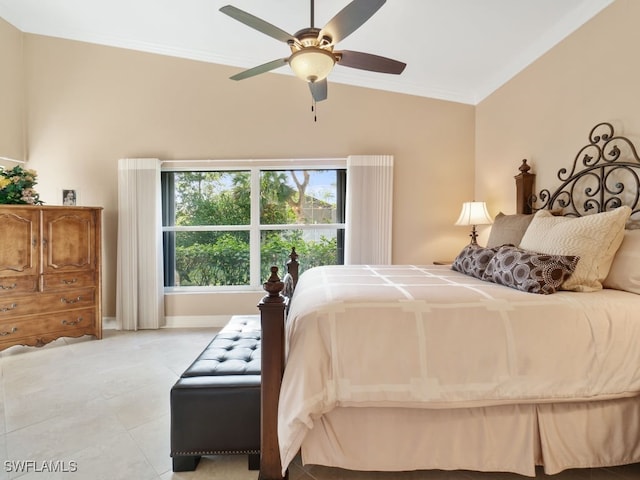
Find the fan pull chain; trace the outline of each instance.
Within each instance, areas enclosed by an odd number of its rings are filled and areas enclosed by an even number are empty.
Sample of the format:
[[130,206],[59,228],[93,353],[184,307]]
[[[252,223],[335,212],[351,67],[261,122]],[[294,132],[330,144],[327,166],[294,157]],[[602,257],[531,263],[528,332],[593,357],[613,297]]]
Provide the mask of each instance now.
[[312,112],[314,112],[314,122],[317,122],[317,105],[315,99],[313,99],[311,109]]

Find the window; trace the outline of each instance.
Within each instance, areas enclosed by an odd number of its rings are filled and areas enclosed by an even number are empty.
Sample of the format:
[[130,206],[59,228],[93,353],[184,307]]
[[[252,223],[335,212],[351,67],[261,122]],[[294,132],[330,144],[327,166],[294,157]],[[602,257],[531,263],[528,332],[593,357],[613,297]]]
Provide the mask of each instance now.
[[164,275],[165,287],[259,288],[268,276],[270,267],[274,264],[283,270],[293,245],[303,260],[301,269],[319,265],[344,263],[344,223],[346,180],[346,170],[342,168],[310,168],[290,170],[273,166],[269,168],[260,167],[181,171],[169,170],[162,172]]

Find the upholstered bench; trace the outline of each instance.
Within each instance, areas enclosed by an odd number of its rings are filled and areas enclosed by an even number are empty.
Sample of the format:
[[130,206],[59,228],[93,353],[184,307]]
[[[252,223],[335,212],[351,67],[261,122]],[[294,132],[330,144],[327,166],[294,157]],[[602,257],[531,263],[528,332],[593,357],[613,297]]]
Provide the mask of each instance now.
[[195,469],[202,455],[231,454],[249,454],[249,469],[259,469],[260,443],[260,380],[261,356],[260,349],[261,331],[259,314],[233,317],[181,376],[172,388],[170,394],[171,422],[171,454],[174,472]]

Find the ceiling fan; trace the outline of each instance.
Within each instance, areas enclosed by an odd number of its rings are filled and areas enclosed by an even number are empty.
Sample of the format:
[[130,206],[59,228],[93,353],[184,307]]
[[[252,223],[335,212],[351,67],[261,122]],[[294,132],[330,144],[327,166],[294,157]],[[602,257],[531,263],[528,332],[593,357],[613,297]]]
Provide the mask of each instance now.
[[338,13],[321,29],[314,27],[314,0],[310,0],[311,19],[309,28],[304,28],[292,35],[265,21],[233,6],[229,5],[220,8],[221,12],[271,37],[288,44],[292,55],[248,69],[229,78],[236,80],[241,80],[267,72],[288,64],[297,76],[308,83],[314,101],[319,102],[327,99],[327,77],[336,63],[348,67],[382,73],[401,74],[407,64],[391,59],[371,54],[347,50],[335,51],[334,46],[361,26],[386,3],[386,0],[354,0]]

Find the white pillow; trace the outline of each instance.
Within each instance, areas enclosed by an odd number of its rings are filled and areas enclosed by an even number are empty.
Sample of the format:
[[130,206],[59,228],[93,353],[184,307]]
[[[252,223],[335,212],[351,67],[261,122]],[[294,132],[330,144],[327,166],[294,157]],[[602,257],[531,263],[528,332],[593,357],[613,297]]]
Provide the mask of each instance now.
[[518,245],[520,242],[534,215],[532,214],[518,214],[506,215],[500,212],[495,217],[487,242],[487,248],[492,248],[501,246],[507,244]]
[[575,255],[580,257],[574,273],[562,285],[562,290],[587,291],[602,290],[602,284],[608,273],[615,254],[623,240],[625,224],[631,213],[631,209],[627,205],[610,211],[581,217],[571,217],[553,216],[549,211],[543,210],[537,212],[526,231],[520,244],[520,248],[540,253],[559,255]]
[[603,283],[603,287],[621,290],[633,293],[640,294],[640,230],[626,230],[624,233],[624,238],[620,247],[615,255],[608,275]]

